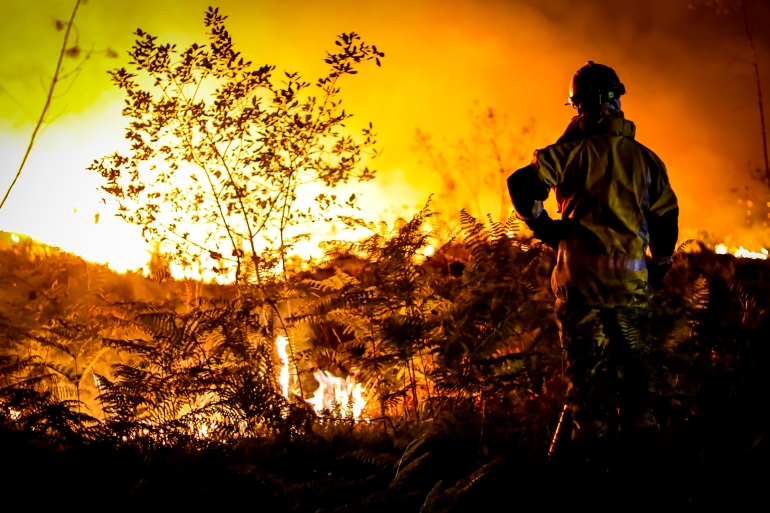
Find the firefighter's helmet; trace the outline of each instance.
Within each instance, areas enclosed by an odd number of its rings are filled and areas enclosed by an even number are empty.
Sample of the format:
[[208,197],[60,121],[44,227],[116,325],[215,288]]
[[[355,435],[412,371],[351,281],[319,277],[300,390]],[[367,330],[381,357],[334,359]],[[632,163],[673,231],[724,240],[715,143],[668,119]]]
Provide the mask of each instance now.
[[569,91],[570,95],[568,104],[581,111],[589,110],[607,103],[618,105],[615,101],[626,92],[625,87],[620,81],[616,72],[610,67],[601,64],[597,64],[589,60],[584,66],[577,70],[571,81]]

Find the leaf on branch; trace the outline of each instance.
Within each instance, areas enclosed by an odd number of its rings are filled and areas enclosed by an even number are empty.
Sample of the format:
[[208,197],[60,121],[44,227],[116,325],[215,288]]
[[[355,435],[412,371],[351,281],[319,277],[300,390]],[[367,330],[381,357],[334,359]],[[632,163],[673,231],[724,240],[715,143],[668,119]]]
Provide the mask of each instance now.
[[123,197],[123,189],[120,187],[116,185],[117,186],[101,186],[102,189],[110,194],[115,195],[113,196]]
[[70,58],[77,58],[81,53],[81,49],[76,45],[65,50],[65,55]]

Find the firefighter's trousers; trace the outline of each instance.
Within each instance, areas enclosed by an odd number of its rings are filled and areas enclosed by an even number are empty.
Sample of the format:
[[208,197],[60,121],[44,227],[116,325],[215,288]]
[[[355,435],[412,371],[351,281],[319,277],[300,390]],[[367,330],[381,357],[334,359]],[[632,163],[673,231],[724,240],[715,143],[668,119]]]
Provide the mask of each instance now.
[[656,423],[652,411],[652,384],[649,351],[645,329],[651,319],[651,312],[646,308],[637,306],[605,308],[599,308],[557,300],[555,310],[567,364],[564,373],[567,403],[573,420],[572,438],[579,440],[604,439],[617,433],[625,428],[642,428],[651,427]]

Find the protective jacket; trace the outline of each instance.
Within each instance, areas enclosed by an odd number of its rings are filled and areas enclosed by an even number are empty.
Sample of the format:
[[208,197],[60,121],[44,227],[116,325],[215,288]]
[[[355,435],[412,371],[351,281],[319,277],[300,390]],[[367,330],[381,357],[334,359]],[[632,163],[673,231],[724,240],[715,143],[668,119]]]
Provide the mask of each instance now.
[[[595,113],[584,113],[574,118],[563,136],[554,144],[536,152],[532,164],[512,174],[508,180],[509,191],[518,217],[526,222],[538,238],[558,249],[556,266],[552,276],[552,287],[559,300],[606,307],[635,304],[647,298],[643,281],[648,279],[648,267],[670,265],[678,234],[678,205],[663,162],[650,150],[634,140],[636,126],[617,109],[602,109]],[[555,190],[561,220],[552,221],[542,206],[551,189]]]

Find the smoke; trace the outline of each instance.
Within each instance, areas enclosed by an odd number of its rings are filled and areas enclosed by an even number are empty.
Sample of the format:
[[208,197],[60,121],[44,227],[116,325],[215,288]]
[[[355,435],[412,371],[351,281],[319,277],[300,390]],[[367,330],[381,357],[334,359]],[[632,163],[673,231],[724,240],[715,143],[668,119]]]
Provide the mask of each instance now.
[[[505,116],[513,130],[536,119],[530,150],[544,146],[558,138],[574,112],[564,105],[570,76],[588,59],[615,67],[629,93],[622,99],[626,116],[638,125],[637,139],[657,153],[666,163],[682,207],[682,225],[689,230],[706,229],[720,236],[763,237],[768,187],[751,178],[752,170],[763,166],[757,97],[750,52],[740,16],[717,13],[702,2],[693,11],[686,0],[639,0],[616,2],[597,0],[494,0],[289,2],[218,1],[219,10],[231,16],[228,25],[238,49],[256,64],[273,63],[281,70],[298,71],[311,82],[324,72],[323,56],[339,32],[355,31],[387,53],[382,68],[369,67],[342,84],[344,102],[355,116],[351,129],[373,121],[385,152],[376,164],[381,178],[363,193],[382,212],[407,215],[446,182],[415,153],[416,129],[431,135],[433,146],[450,154],[457,139],[470,137],[472,129],[468,113],[474,105],[489,106]],[[52,199],[62,182],[71,182],[91,160],[116,150],[122,143],[120,112],[122,97],[111,87],[105,70],[123,64],[137,26],[180,46],[204,39],[203,14],[211,0],[182,2],[141,0],[123,1],[90,0],[82,6],[76,22],[80,47],[95,50],[70,91],[56,100],[51,112],[61,114],[42,137],[39,150],[0,216],[0,228],[17,229],[21,218],[28,233],[62,221],[52,209],[41,215],[38,205]],[[5,15],[0,22],[0,124],[3,147],[22,144],[44,99],[45,84],[53,70],[62,34],[54,29],[55,20],[67,18],[75,1],[48,0],[29,3],[0,0]],[[747,0],[764,85],[770,84],[770,33],[761,29],[770,19],[770,7],[758,1]],[[8,151],[0,163],[0,187],[11,181],[22,150]],[[84,192],[74,193],[73,202],[97,204],[96,182],[83,178]],[[753,231],[738,230],[746,221],[746,200],[763,207],[752,214]],[[63,160],[50,148],[77,146],[80,157]],[[102,51],[110,48],[120,52],[120,59],[109,59]],[[455,208],[463,199],[436,208]],[[489,206],[495,216],[500,206]]]
[[[569,9],[567,2],[535,2],[556,27],[565,48],[572,44],[594,60],[614,66],[629,90],[622,103],[628,117],[638,123],[637,139],[658,153],[667,164],[682,207],[682,225],[692,233],[696,229],[709,230],[723,237],[730,233],[743,240],[767,241],[768,210],[765,205],[770,197],[768,187],[752,177],[759,168],[764,176],[760,119],[757,103],[757,92],[749,45],[737,1],[718,1],[722,8],[731,8],[733,12],[720,12],[706,1],[693,2],[695,9],[689,8],[686,1],[657,1],[625,2],[620,7],[597,1],[581,2],[578,9]],[[770,17],[767,3],[750,1],[746,2],[765,89],[770,83],[770,36],[763,29]],[[754,206],[751,216],[747,216],[747,200]]]

